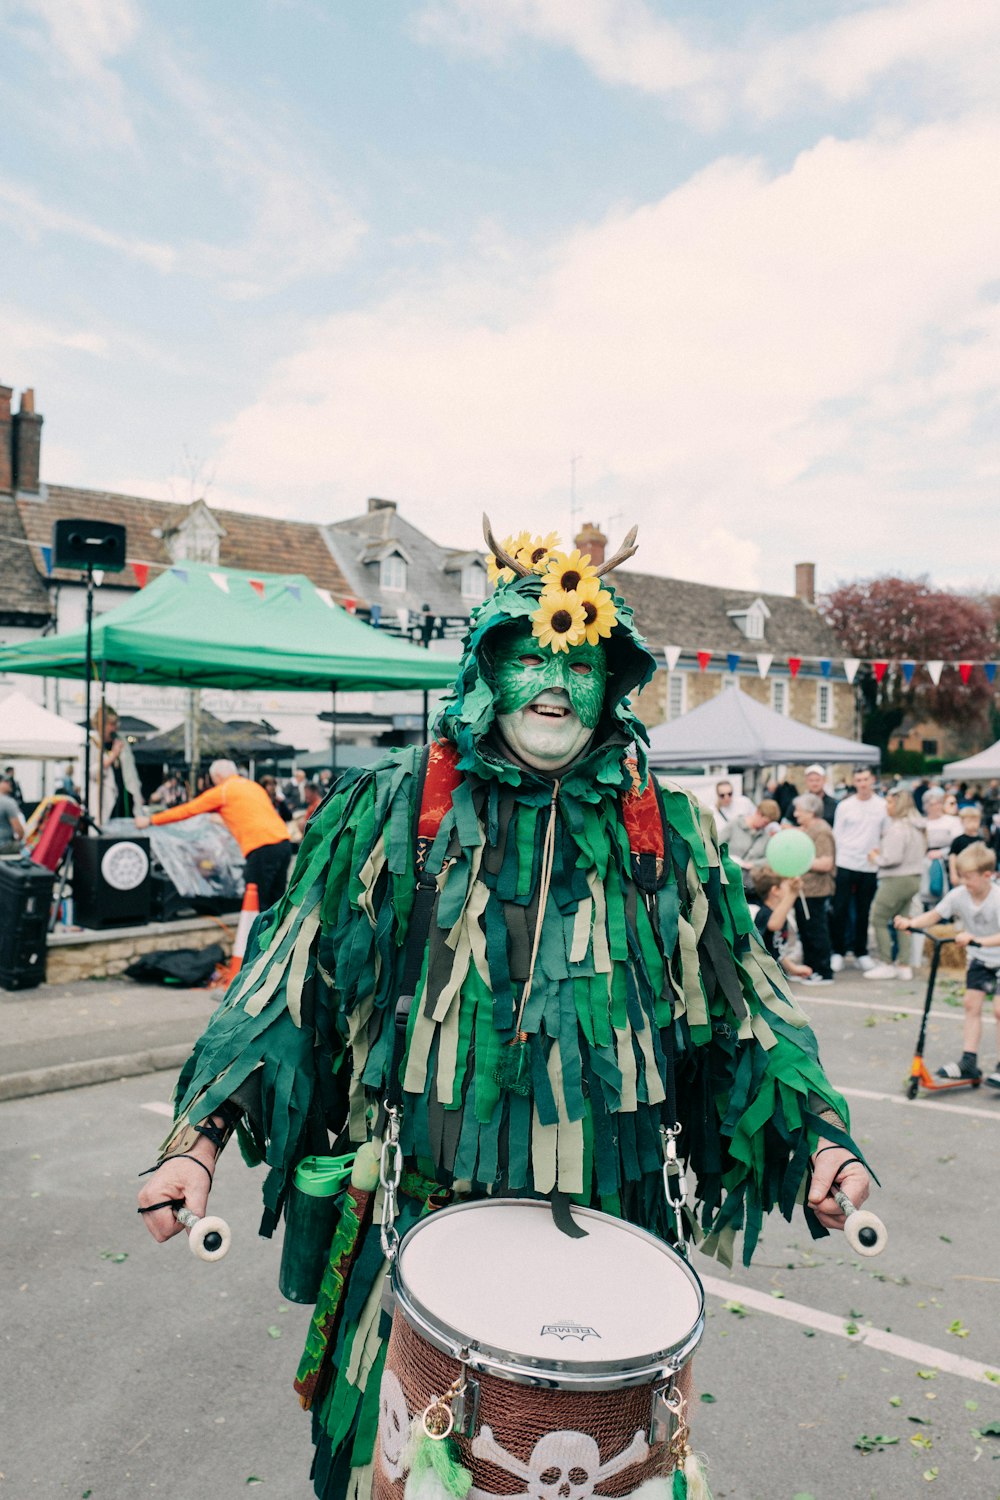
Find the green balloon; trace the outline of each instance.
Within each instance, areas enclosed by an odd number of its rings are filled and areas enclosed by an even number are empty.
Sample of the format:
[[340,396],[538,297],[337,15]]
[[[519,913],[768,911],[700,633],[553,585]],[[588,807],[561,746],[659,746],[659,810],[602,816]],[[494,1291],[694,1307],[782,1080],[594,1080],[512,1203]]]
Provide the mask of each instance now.
[[789,829],[781,831],[772,837],[767,846],[766,856],[767,862],[776,873],[784,878],[796,878],[806,873],[816,856],[816,848],[811,838],[802,830]]

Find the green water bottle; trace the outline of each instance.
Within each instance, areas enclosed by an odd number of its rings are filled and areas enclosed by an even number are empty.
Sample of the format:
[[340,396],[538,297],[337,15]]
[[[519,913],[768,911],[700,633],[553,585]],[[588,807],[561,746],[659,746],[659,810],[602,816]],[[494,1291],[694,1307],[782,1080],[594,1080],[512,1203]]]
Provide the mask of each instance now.
[[326,1266],[339,1214],[339,1195],[349,1178],[354,1158],[353,1154],[340,1157],[307,1156],[298,1165],[286,1204],[284,1237],[279,1275],[279,1288],[283,1297],[297,1303],[315,1303]]

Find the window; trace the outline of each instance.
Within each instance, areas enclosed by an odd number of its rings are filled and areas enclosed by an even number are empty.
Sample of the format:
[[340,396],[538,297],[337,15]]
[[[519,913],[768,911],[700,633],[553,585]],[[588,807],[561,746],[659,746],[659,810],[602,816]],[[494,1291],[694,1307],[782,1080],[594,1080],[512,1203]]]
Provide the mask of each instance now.
[[686,675],[682,672],[672,671],[667,673],[667,720],[674,720],[686,712],[687,684]]
[[831,683],[824,681],[818,683],[816,689],[816,722],[818,727],[826,729],[834,728],[834,713],[833,688]]
[[480,565],[472,564],[462,569],[461,578],[461,593],[464,598],[472,600],[484,600],[486,593],[486,573]]
[[738,674],[734,673],[722,674],[721,681],[721,690],[724,691],[730,688],[740,689],[740,682]]
[[789,713],[789,683],[783,679],[773,679],[771,685],[771,706],[775,712],[786,715]]
[[747,613],[745,617],[744,628],[746,638],[753,640],[762,640],[764,636],[764,630],[765,618],[763,612],[754,605]]
[[393,553],[381,560],[380,567],[380,585],[383,590],[401,592],[406,589],[406,562],[397,554]]

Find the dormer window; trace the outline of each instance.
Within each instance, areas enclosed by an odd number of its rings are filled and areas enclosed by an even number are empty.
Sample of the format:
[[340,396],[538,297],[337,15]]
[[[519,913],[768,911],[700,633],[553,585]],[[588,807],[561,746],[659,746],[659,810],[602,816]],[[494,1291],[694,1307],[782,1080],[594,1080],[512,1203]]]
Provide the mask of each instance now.
[[746,639],[760,641],[764,639],[766,622],[770,617],[770,611],[762,598],[757,598],[751,604],[727,611],[727,615],[741,632]]
[[379,582],[382,590],[393,592],[404,592],[406,588],[407,569],[405,559],[394,551],[380,560]]
[[461,593],[463,598],[473,601],[481,601],[485,598],[487,577],[486,572],[480,564],[476,562],[464,567],[461,573]]
[[168,552],[173,562],[192,561],[218,565],[220,558],[220,540],[226,533],[203,500],[193,502],[186,515],[173,529],[162,534]]

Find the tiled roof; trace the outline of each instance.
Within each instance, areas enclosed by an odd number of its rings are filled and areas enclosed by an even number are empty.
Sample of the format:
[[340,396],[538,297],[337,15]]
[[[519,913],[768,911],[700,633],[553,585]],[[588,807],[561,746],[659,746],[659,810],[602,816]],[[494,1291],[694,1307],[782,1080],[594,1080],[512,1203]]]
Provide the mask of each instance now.
[[[739,652],[744,655],[769,651],[821,657],[841,654],[831,629],[814,606],[796,597],[660,577],[628,570],[615,572],[614,583],[634,610],[637,627],[654,650],[675,644],[689,650],[711,650],[716,653]],[[727,612],[750,606],[758,598],[763,600],[771,614],[765,623],[763,639],[748,639]]]
[[[32,542],[50,543],[53,520],[85,518],[121,524],[127,528],[127,557],[163,568],[173,561],[163,536],[177,528],[192,511],[193,506],[66,486],[49,485],[40,497],[18,496],[16,503],[25,533]],[[270,572],[304,573],[316,586],[328,589],[339,600],[352,592],[326,545],[320,528],[314,524],[211,508],[211,515],[223,530],[218,561],[222,566]],[[123,573],[108,577],[108,583],[134,588],[139,585],[130,566]],[[81,574],[55,569],[53,579],[78,581]],[[38,571],[44,572],[38,548],[21,549],[33,557]]]
[[[468,617],[472,601],[462,598],[460,572],[444,572],[445,564],[453,559],[455,551],[440,546],[406,520],[393,508],[386,506],[362,515],[329,524],[325,529],[329,543],[343,572],[351,582],[358,598],[379,603],[389,617],[402,608],[419,615],[426,603],[431,614],[441,617]],[[407,558],[406,589],[402,591],[383,591],[380,586],[377,557],[382,555],[386,544],[396,542]]]
[[39,574],[41,559],[34,549],[24,545],[24,532],[15,502],[10,495],[0,495],[0,620],[30,616],[40,624],[49,619],[51,612],[48,590]]

